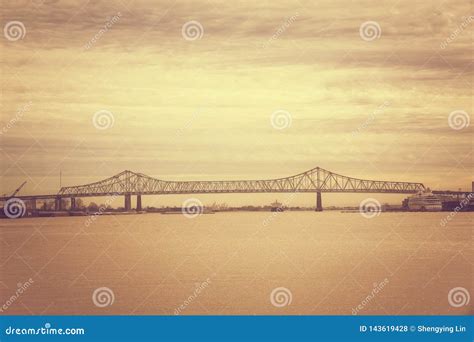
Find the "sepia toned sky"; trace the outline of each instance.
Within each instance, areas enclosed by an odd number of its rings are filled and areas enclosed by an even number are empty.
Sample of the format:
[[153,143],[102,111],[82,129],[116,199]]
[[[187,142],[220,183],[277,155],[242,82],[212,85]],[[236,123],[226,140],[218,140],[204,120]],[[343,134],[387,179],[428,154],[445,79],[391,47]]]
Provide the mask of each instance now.
[[[22,193],[53,193],[59,190],[58,174],[61,169],[63,185],[72,185],[96,181],[127,169],[168,180],[271,178],[292,175],[317,166],[345,175],[362,178],[419,182],[436,189],[470,189],[473,178],[472,123],[473,68],[472,63],[472,7],[469,0],[443,1],[268,1],[127,1],[20,0],[2,2],[1,71],[2,96],[0,125],[2,192],[12,192],[24,179],[28,182]],[[24,38],[9,40],[4,29],[11,20],[24,24]],[[375,22],[380,29],[375,38],[359,30],[365,22]],[[197,37],[182,29],[190,21],[197,22]],[[97,112],[114,122],[103,127],[93,117]]]

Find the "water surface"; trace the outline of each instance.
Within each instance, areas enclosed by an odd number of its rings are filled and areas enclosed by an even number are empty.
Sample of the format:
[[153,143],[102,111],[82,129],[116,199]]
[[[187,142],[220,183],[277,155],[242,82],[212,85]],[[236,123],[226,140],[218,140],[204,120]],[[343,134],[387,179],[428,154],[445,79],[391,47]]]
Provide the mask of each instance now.
[[[385,213],[369,219],[357,213],[324,212],[320,213],[308,212],[241,212],[204,215],[191,219],[181,215],[148,214],[119,216],[102,216],[93,221],[84,217],[32,218],[0,221],[0,304],[6,303],[21,285],[32,279],[31,285],[10,304],[4,314],[250,314],[472,314],[472,302],[456,309],[448,301],[448,292],[455,287],[465,287],[472,295],[473,233],[472,226],[474,215],[470,213],[458,213],[446,228],[439,224],[449,213]],[[113,293],[113,304],[102,307],[95,305],[92,299],[95,289],[107,286]]]

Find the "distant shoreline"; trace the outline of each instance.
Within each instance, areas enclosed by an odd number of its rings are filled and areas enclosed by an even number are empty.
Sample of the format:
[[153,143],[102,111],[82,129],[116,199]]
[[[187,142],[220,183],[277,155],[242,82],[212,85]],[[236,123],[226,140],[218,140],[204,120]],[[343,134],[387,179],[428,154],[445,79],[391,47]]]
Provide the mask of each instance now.
[[[133,210],[129,211],[109,210],[97,212],[75,211],[42,211],[30,212],[21,218],[65,217],[84,217],[107,216],[135,215],[148,214],[181,215],[183,214],[180,208],[165,208],[163,209],[145,210],[139,211]],[[238,213],[261,212],[277,215],[286,212],[315,212],[315,208],[286,208],[283,210],[257,209],[237,208],[230,208],[232,209],[220,210],[207,210],[198,214],[202,215],[224,213]],[[419,211],[409,210],[405,208],[396,208],[398,209],[382,210],[379,212],[388,213],[398,213],[402,212],[407,213],[425,213],[448,212],[452,210],[430,211]],[[355,207],[346,207],[342,208],[325,208],[324,211],[337,212],[344,214],[359,213],[364,212]],[[461,212],[474,212],[472,208],[468,209]],[[0,219],[10,219],[6,216],[1,214]]]

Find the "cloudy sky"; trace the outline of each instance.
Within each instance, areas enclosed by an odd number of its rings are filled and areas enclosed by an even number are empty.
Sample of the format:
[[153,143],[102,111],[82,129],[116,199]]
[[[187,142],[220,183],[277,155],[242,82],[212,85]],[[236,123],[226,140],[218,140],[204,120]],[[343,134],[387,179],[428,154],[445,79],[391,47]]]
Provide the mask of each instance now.
[[58,191],[58,173],[62,170],[64,186],[99,180],[127,169],[166,179],[207,179],[270,178],[291,175],[318,166],[349,176],[384,180],[419,181],[433,188],[470,189],[473,165],[472,145],[473,125],[468,123],[472,116],[472,9],[469,1],[352,1],[346,0],[300,1],[133,1],[20,0],[2,2],[1,68],[2,72],[1,157],[2,192],[11,192],[24,180],[28,181],[23,193],[49,193]]

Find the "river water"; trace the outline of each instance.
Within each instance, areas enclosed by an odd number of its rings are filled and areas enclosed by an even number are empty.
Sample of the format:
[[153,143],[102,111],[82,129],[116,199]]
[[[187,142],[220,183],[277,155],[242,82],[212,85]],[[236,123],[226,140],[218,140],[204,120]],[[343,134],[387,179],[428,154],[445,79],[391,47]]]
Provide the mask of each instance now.
[[182,215],[143,214],[139,215],[99,216],[95,220],[85,217],[33,218],[0,220],[0,302],[4,314],[143,314],[171,315],[176,314],[288,314],[292,315],[305,314],[473,314],[473,298],[467,303],[466,294],[473,296],[473,213],[457,213],[446,227],[439,223],[450,213],[383,213],[370,219],[358,214],[326,211],[321,213],[309,212],[243,212],[204,214],[191,219]]

